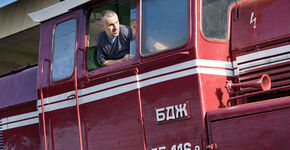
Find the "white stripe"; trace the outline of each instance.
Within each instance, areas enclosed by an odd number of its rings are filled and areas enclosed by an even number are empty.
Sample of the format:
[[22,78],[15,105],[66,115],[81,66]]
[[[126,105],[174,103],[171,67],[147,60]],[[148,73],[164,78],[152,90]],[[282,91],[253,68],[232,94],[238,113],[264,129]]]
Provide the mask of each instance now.
[[197,74],[196,69],[191,69],[187,70],[179,72],[166,75],[154,78],[140,82],[140,88],[144,87],[158,83],[170,80],[175,79],[186,76],[196,74],[196,72]]
[[[138,75],[140,76],[140,80],[142,80],[156,76],[184,69],[197,66],[199,65],[213,67],[219,67],[232,68],[230,64],[232,62],[222,61],[207,60],[201,59],[195,59],[197,60],[193,60],[174,65],[167,67],[155,70],[145,73]],[[84,89],[79,90],[79,95],[84,95],[97,91],[102,90],[116,86],[127,83],[136,81],[136,77],[135,76],[132,76],[112,81],[101,84]],[[44,99],[44,104],[52,103],[66,99],[67,99],[67,97],[75,93],[73,92],[75,91],[71,91],[69,92],[68,92]],[[38,100],[37,105],[37,106],[41,106],[41,100]]]
[[253,60],[262,58],[283,53],[290,52],[290,45],[286,45],[284,46],[273,48],[266,50],[261,51],[249,54],[237,57],[237,62],[238,64],[241,63]]
[[[46,112],[56,110],[64,108],[71,107],[76,105],[76,100],[74,99],[70,100],[64,101],[57,103],[55,103],[44,106],[45,113]],[[38,107],[38,112],[41,113],[42,113],[42,107]]]
[[125,85],[111,89],[104,91],[100,92],[85,96],[80,98],[80,104],[82,104],[106,98],[113,96],[130,91],[137,89],[137,83],[133,83],[131,84]]
[[278,56],[265,59],[254,61],[250,63],[247,63],[239,65],[239,69],[240,71],[248,69],[253,69],[252,67],[258,68],[259,67],[267,65],[272,65],[274,62],[275,64],[278,63],[290,61],[290,52],[289,54],[283,55]]
[[188,61],[183,63],[178,64],[163,68],[151,71],[146,73],[140,74],[140,80],[142,80],[156,76],[157,76],[168,73],[176,71],[181,70],[188,68],[197,66],[195,61],[194,60],[190,60],[192,61]]
[[[137,83],[133,83],[131,84],[130,84],[118,87],[104,91],[97,93],[96,93],[82,97],[80,101],[80,104],[82,104],[98,100],[113,96],[130,91],[134,90],[138,88],[138,84]],[[188,70],[180,72],[162,76],[155,78],[139,82],[140,86],[140,88],[150,85],[166,81],[173,79],[178,78],[189,75],[194,74],[193,70],[195,70],[196,69],[191,69],[189,70]]]
[[[193,60],[182,63],[175,65],[174,65],[160,69],[159,69],[152,71],[146,73],[140,74],[140,80],[142,80],[156,76],[172,72],[185,69],[187,68],[199,66],[217,67],[227,68],[232,69],[232,64],[231,62],[221,61],[208,60],[200,59],[196,59],[198,60]],[[218,75],[220,75],[219,73]]]
[[0,125],[5,124],[12,122],[13,122],[25,119],[36,117],[38,117],[38,112],[36,111],[32,112],[19,115],[9,117],[5,118],[2,118],[1,121]]
[[[192,60],[186,62],[159,69],[155,70],[145,73],[139,75],[139,80],[144,80],[140,84],[140,88],[146,86],[174,79],[193,74],[200,73],[219,75],[233,76],[233,71],[223,69],[205,68],[197,68],[179,72],[175,73],[171,73],[177,71],[181,70],[200,65],[204,66],[217,67],[232,68],[231,62],[222,61],[204,60]],[[102,90],[135,81],[135,83],[125,85],[93,94],[85,96],[80,98],[80,104],[82,104],[102,99],[116,95],[133,90],[137,89],[137,81],[135,76],[131,76],[125,78],[112,81],[94,86],[84,89],[79,90],[79,96],[85,95],[94,92]],[[52,104],[45,106],[45,112],[73,106],[75,105],[75,100],[69,100],[68,102],[66,101],[61,102]],[[70,95],[74,93],[73,91],[63,94],[59,94],[61,95],[45,99],[45,105],[49,102],[55,102],[66,99]],[[38,108],[39,113],[41,113],[41,108]],[[38,106],[40,106],[40,100],[38,100]],[[165,75],[166,73],[170,73],[172,74]],[[155,76],[164,75],[159,77],[156,77]],[[153,77],[153,79],[145,80]],[[189,74],[187,73],[192,72]]]
[[230,69],[234,69],[233,68],[232,62],[222,61],[209,60],[201,59],[197,59],[195,60],[198,67],[199,66],[205,66],[214,67],[218,67]]
[[154,78],[140,82],[140,88],[144,87],[158,83],[162,82],[179,78],[195,74],[200,73],[208,74],[223,75],[233,76],[233,71],[226,70],[222,69],[218,69],[204,68],[193,68],[195,69],[191,69],[183,71],[170,74]]
[[[100,100],[105,98],[113,96],[130,91],[137,89],[138,86],[137,83],[133,83],[131,84],[125,85],[111,89],[104,91],[96,93],[82,97],[79,98],[80,104],[88,103],[94,101]],[[189,72],[190,70],[189,71],[187,70],[188,71],[184,71],[176,73],[163,76],[155,78],[140,82],[140,88],[143,87],[157,83],[173,79],[178,78],[184,76],[191,75],[187,73],[184,72]],[[73,106],[75,106],[75,100],[70,100],[70,102],[66,103],[67,101],[52,104],[45,106],[45,112],[50,111],[56,110],[58,109],[65,108]],[[41,108],[39,108],[39,113],[41,113]],[[194,69],[190,69],[192,70],[196,70]]]
[[[130,76],[125,78],[112,81],[101,84],[84,89],[82,89],[78,90],[80,96],[83,95],[89,94],[89,93],[98,91],[102,90],[116,86],[127,83],[131,82],[136,81],[136,77],[134,76]],[[44,99],[44,104],[52,103],[66,99],[67,99],[67,97],[75,93],[75,91],[72,91],[68,92],[51,97],[47,98]],[[41,100],[38,100],[38,105],[36,106],[41,106]]]
[[79,95],[84,95],[94,92],[102,90],[113,87],[117,86],[131,82],[132,82],[136,81],[136,77],[135,76],[131,76],[129,77],[128,77],[121,79],[116,80],[101,84],[94,86],[84,89],[79,90]]
[[[143,81],[142,80],[139,84],[140,88],[144,87],[158,83],[174,79],[180,78],[185,76],[192,75],[198,73],[215,74],[233,76],[233,72],[228,70],[220,69],[197,68],[196,68],[192,69],[191,69],[166,75],[161,76]],[[125,85],[111,89],[96,93],[82,97],[79,98],[80,102],[80,104],[83,104],[99,100],[113,96],[130,91],[134,90],[138,88],[138,84],[136,83],[130,83],[132,84]],[[75,100],[68,100],[70,101],[65,101],[58,103],[56,103],[45,106],[45,112],[50,111],[56,110],[69,107],[75,106]],[[39,108],[39,113],[41,113],[41,108]]]
[[24,126],[30,125],[34,124],[39,123],[39,119],[37,118],[33,118],[31,119],[25,120],[18,122],[12,123],[7,125],[7,129],[11,129]]
[[290,61],[290,60],[283,60],[285,61],[274,62],[262,65],[250,68],[246,69],[243,69],[238,72],[242,72],[255,69],[264,67],[268,66],[282,63]]
[[19,127],[25,126],[37,123],[39,122],[38,115],[38,111],[33,111],[35,112],[31,112],[19,115],[12,116],[4,118],[1,119],[0,129],[1,131],[14,128]]
[[[79,97],[79,103],[80,105],[86,103],[102,99],[116,95],[130,91],[136,89],[137,87],[136,83],[132,83],[132,84],[125,85],[111,89],[96,93],[82,97]],[[56,110],[64,108],[71,107],[76,105],[76,103],[75,99],[71,100],[61,102],[48,105],[47,104],[44,108],[45,112]],[[39,114],[40,113],[42,113],[42,109],[40,106],[38,109]]]
[[234,76],[234,72],[230,70],[221,69],[209,68],[197,68],[197,72],[202,74],[206,74],[219,75],[228,76],[232,77]]
[[[44,104],[52,103],[60,101],[66,99],[70,96],[74,94],[76,92],[72,91],[70,91],[65,93],[64,93],[50,97],[46,98],[44,98]],[[41,106],[41,99],[37,101],[37,106]]]

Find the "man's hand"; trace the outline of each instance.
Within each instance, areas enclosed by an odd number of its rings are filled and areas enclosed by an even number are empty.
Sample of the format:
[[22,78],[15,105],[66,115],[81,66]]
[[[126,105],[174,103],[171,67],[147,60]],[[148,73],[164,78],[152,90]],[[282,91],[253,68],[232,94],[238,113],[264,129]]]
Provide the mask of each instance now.
[[121,62],[128,61],[133,57],[129,54],[126,54],[121,60]]
[[115,60],[109,60],[105,61],[102,65],[104,67],[112,65],[119,63],[129,61],[132,57],[133,59],[133,56],[129,54],[126,54],[123,58]]

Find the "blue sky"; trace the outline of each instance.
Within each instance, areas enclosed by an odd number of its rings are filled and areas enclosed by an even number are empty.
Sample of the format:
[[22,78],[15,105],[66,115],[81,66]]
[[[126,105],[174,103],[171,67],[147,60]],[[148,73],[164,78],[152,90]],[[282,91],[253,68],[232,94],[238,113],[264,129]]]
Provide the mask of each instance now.
[[1,8],[16,1],[18,0],[0,0],[0,8]]

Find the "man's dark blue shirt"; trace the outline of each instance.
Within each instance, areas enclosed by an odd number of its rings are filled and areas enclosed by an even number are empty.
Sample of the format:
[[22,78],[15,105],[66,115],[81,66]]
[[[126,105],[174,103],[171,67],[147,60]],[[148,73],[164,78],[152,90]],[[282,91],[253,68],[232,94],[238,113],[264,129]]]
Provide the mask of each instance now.
[[120,24],[120,32],[118,36],[112,41],[108,39],[108,37],[105,31],[101,32],[98,36],[97,45],[97,58],[100,64],[103,64],[105,61],[110,60],[114,60],[123,58],[126,54],[129,54],[130,50],[130,42],[132,39],[132,32],[130,28],[131,27],[125,26]]

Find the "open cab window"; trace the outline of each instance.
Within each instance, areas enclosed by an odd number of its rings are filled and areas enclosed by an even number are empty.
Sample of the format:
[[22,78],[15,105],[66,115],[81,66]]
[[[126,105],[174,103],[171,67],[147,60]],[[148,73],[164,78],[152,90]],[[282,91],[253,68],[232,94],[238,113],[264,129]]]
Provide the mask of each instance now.
[[[101,18],[102,16],[102,12],[105,10],[113,10],[118,16],[119,21],[120,25],[123,25],[131,29],[130,34],[132,34],[132,38],[134,36],[136,32],[132,32],[133,30],[132,31],[133,25],[135,28],[136,22],[136,1],[134,0],[128,1],[122,0],[118,0],[120,1],[112,1],[96,7],[92,9],[91,10],[89,15],[88,30],[88,45],[87,50],[88,48],[87,55],[87,70],[90,71],[103,67],[102,66],[101,62],[98,61],[97,44],[98,37],[100,33],[104,31],[102,24]],[[134,37],[130,41],[129,48],[128,50],[132,60],[136,53],[136,41]]]
[[[97,44],[97,40],[100,33],[104,31],[101,22],[101,18],[103,10],[112,10],[116,12],[118,16],[120,24],[130,27],[133,32],[132,25],[141,35],[132,35],[140,38],[141,48],[140,53],[137,47],[137,43],[135,39],[130,41],[130,46],[129,51],[131,56],[149,56],[168,50],[173,49],[184,46],[188,42],[189,38],[190,23],[189,10],[189,0],[140,0],[138,3],[138,0],[115,0],[104,4],[91,9],[89,14],[88,25],[87,63],[87,71],[91,71],[102,67],[102,64],[98,61]],[[137,9],[136,4],[142,4],[141,13],[140,11],[142,23],[136,21],[136,14],[139,14]],[[141,25],[141,30],[136,29],[136,24]]]

